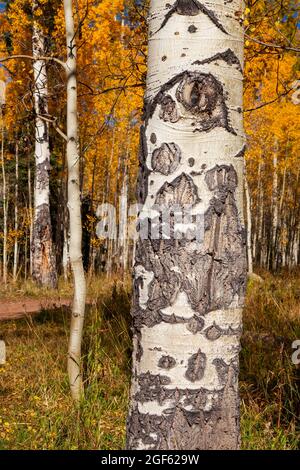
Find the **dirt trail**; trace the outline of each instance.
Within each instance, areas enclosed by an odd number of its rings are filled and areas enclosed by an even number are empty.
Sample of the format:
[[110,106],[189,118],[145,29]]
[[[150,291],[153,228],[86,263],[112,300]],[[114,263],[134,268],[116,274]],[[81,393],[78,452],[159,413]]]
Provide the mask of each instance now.
[[0,321],[11,320],[17,319],[25,316],[37,313],[44,309],[52,309],[64,307],[71,307],[72,299],[35,299],[25,298],[12,301],[7,300],[1,301],[0,299]]

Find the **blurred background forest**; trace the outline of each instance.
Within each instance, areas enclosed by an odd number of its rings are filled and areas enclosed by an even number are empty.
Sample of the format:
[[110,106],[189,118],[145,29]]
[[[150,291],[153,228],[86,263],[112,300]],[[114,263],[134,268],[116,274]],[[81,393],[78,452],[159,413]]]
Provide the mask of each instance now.
[[[119,449],[124,446],[125,422],[129,383],[131,347],[129,325],[131,267],[134,254],[134,243],[126,237],[113,240],[96,237],[97,207],[107,201],[117,208],[118,231],[128,230],[126,208],[134,202],[138,162],[139,128],[142,120],[147,58],[147,0],[76,0],[74,15],[77,39],[77,48],[80,183],[82,196],[83,248],[84,267],[89,279],[88,292],[89,305],[84,340],[84,374],[86,398],[79,412],[70,401],[65,363],[69,315],[65,308],[45,309],[36,317],[0,323],[0,335],[7,343],[8,361],[0,370],[0,449],[70,449],[86,448]],[[299,367],[291,363],[291,343],[300,336],[300,292],[299,283],[300,245],[300,138],[300,84],[299,61],[300,16],[296,0],[246,0],[245,12],[236,12],[245,28],[244,119],[247,138],[245,182],[245,210],[248,233],[248,268],[261,276],[249,281],[241,359],[242,432],[244,449],[298,449],[300,445],[299,415],[300,391]],[[59,276],[58,291],[32,282],[34,242],[35,133],[36,117],[32,60],[19,57],[14,60],[3,61],[0,70],[1,127],[0,218],[0,301],[25,298],[69,298],[71,293],[68,251],[67,168],[64,132],[66,125],[66,98],[65,75],[58,62],[47,60],[48,110],[43,117],[49,125],[51,235],[55,257],[55,270]],[[45,56],[64,60],[66,56],[64,16],[62,2],[57,0],[39,0],[32,15],[32,0],[13,0],[0,3],[0,56],[33,56],[33,20],[38,22],[45,35]]]

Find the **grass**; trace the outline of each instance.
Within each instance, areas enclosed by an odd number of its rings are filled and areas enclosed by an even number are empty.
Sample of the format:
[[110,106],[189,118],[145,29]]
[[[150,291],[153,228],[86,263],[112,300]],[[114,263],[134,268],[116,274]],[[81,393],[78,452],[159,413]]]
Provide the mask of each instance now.
[[[0,286],[0,300],[13,301],[26,298],[31,299],[59,299],[72,298],[72,285],[69,280],[65,280],[62,276],[58,281],[58,285],[57,289],[42,288],[30,279],[25,280],[19,279],[15,282],[9,282],[6,286],[2,283]],[[87,281],[89,295],[92,299],[99,294],[99,287],[95,281],[89,277]],[[103,283],[103,280],[99,281]],[[114,281],[116,281],[115,277]]]
[[[77,410],[70,400],[66,370],[66,353],[69,319],[68,313],[62,309],[43,313],[33,319],[0,323],[0,338],[5,339],[7,345],[8,363],[0,369],[0,449],[124,449],[125,429],[130,373],[130,335],[129,331],[130,283],[100,278],[90,282],[88,295],[96,299],[96,304],[88,308],[83,349],[84,361],[85,399]],[[300,367],[291,363],[292,341],[300,337],[300,272],[288,275],[284,273],[275,277],[263,272],[264,282],[249,282],[244,318],[244,334],[242,340],[240,385],[241,393],[241,405],[242,449],[300,449],[299,419],[300,389]],[[23,286],[22,296],[28,295],[29,288]],[[66,284],[65,293],[70,288]]]

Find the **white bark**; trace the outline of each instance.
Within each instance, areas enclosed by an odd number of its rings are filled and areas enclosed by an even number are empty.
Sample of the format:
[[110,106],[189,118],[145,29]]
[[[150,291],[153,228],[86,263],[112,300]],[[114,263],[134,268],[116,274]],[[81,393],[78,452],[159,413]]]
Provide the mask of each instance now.
[[131,402],[128,423],[128,448],[135,449],[235,449],[239,446],[238,368],[239,339],[241,330],[241,309],[243,305],[246,280],[246,252],[243,216],[243,157],[245,142],[242,118],[242,93],[243,39],[240,18],[243,2],[178,0],[171,5],[161,0],[152,0],[149,18],[149,41],[147,87],[145,105],[145,125],[141,130],[139,198],[144,205],[140,218],[151,219],[151,208],[154,202],[163,206],[192,204],[194,214],[204,214],[205,228],[203,244],[192,240],[182,244],[174,240],[170,242],[150,239],[138,242],[135,258],[135,276],[133,308],[134,344]]
[[33,277],[40,284],[46,286],[55,288],[57,285],[57,278],[55,258],[53,253],[52,234],[50,211],[50,194],[49,181],[50,163],[49,132],[48,123],[42,117],[48,115],[48,93],[46,61],[39,58],[45,55],[45,39],[43,31],[36,16],[35,12],[39,5],[37,0],[33,0],[32,8],[33,14],[33,30],[32,41],[33,57],[38,58],[33,62],[34,82],[34,101],[36,117],[35,122],[35,174],[34,197],[33,240],[32,239],[33,262]]
[[3,258],[2,256],[3,262],[3,281],[6,286],[7,282],[7,246],[8,224],[8,196],[6,174],[5,168],[4,147],[4,127],[3,116],[1,113],[1,158],[2,176],[2,180],[3,188],[2,186],[3,196]]
[[70,260],[69,251],[69,235],[68,230],[66,226],[64,226],[63,233],[63,240],[64,238],[63,245],[63,253],[62,262],[64,278],[67,282],[68,279],[69,271]]
[[74,285],[74,297],[72,311],[70,337],[68,353],[68,372],[72,396],[75,401],[79,401],[83,395],[83,390],[81,366],[81,346],[85,311],[86,291],[86,284],[85,275],[83,267],[81,246],[82,240],[81,202],[80,185],[80,157],[78,153],[78,129],[77,106],[76,43],[76,38],[72,7],[72,0],[64,0],[64,10],[66,30],[66,36],[67,58],[66,64],[67,86],[67,155],[68,177],[68,196],[69,224],[70,232],[69,249],[71,268],[73,273]]
[[246,165],[245,168],[245,172],[244,181],[245,187],[246,209],[247,231],[247,252],[248,270],[248,274],[252,274],[253,272],[252,246],[251,242],[252,232],[251,210],[251,201],[249,187],[247,178]]
[[[264,261],[263,260],[263,248],[265,244],[264,245],[263,236],[263,232],[264,210],[264,197],[263,190],[262,165],[260,162],[259,167],[259,178],[260,182],[259,187],[259,193],[258,200],[259,208],[258,227],[256,230],[256,237],[257,241],[256,245],[257,249],[261,252],[259,254],[260,266],[262,266]],[[256,254],[256,258],[257,260],[257,256]]]
[[29,249],[30,247],[29,254],[29,271],[31,277],[33,274],[33,252],[32,248],[33,242],[33,216],[32,195],[31,174],[30,162],[28,160],[28,204],[29,226]]
[[122,186],[121,193],[119,200],[119,239],[118,239],[120,251],[119,253],[121,266],[123,275],[125,274],[127,269],[128,253],[128,181],[127,174],[125,169]]
[[19,173],[19,157],[18,142],[16,143],[15,154],[15,208],[15,212],[14,217],[15,215],[14,226],[15,232],[14,251],[13,272],[13,278],[14,282],[15,282],[17,278],[18,262],[18,238],[17,234],[19,226],[18,219],[18,195]]
[[278,221],[278,143],[276,139],[275,143],[273,157],[273,176],[272,199],[272,230],[271,249],[270,258],[272,261],[272,265],[270,266],[274,271],[276,268],[276,257],[277,243]]

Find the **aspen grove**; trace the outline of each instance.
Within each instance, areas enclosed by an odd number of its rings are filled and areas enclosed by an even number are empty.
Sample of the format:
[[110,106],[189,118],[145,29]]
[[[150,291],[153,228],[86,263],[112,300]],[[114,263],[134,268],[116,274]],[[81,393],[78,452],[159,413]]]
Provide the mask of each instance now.
[[[298,343],[300,336],[299,283],[300,246],[299,137],[300,86],[299,55],[300,24],[299,5],[293,0],[118,0],[9,0],[0,2],[0,167],[0,397],[0,450],[15,448],[165,450],[218,450],[299,448],[299,380]],[[35,402],[35,410],[25,408]],[[5,404],[10,393],[11,403]]]

